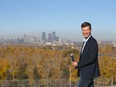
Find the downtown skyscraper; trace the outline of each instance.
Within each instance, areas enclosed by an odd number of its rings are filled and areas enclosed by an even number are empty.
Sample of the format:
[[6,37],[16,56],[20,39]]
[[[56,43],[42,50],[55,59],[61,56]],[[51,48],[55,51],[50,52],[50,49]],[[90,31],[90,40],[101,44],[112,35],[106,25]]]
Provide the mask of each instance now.
[[56,36],[56,32],[47,33],[49,34],[47,36],[45,32],[42,32],[42,37],[41,35],[42,39],[42,42],[47,43],[45,42],[49,42],[54,43],[52,42],[58,41],[59,37]]

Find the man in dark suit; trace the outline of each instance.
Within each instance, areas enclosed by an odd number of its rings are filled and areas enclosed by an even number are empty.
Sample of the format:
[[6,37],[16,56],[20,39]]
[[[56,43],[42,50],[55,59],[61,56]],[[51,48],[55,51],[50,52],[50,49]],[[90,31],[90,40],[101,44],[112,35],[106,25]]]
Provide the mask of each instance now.
[[83,37],[84,35],[84,43],[81,49],[80,55],[79,62],[72,62],[73,66],[78,68],[78,76],[80,76],[79,82],[78,83],[78,87],[94,87],[94,78],[98,77],[99,75],[100,77],[100,72],[98,62],[98,45],[96,40],[92,37],[91,32],[91,24],[88,22],[84,22],[84,24],[83,22],[81,26]]

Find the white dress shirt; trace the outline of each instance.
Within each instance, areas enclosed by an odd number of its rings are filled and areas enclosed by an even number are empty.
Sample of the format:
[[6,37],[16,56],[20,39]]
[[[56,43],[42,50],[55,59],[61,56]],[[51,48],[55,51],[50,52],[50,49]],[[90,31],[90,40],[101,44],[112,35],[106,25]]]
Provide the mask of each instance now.
[[89,37],[85,39],[84,37],[83,41],[84,43],[82,47],[82,53],[83,53],[84,48],[88,40],[91,36],[91,34]]

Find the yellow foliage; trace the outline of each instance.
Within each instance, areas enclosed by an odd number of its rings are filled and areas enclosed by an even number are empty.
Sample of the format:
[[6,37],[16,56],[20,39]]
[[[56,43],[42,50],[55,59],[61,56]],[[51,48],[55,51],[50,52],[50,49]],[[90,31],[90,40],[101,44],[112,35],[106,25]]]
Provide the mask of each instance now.
[[4,59],[0,58],[0,79],[5,79],[6,73],[9,67],[9,63],[7,59]]
[[[24,65],[25,63],[26,67],[26,71],[25,72],[27,76],[28,74],[28,78],[33,78],[33,70],[36,65],[39,73],[40,78],[47,78],[58,79],[63,78],[68,79],[66,78],[70,79],[69,77],[70,71],[69,66],[71,66],[71,62],[69,57],[70,55],[70,53],[74,53],[75,59],[77,62],[79,58],[79,54],[78,51],[73,51],[67,48],[67,50],[50,49],[50,46],[48,50],[48,47],[35,47],[24,45],[9,45],[1,47],[0,48],[0,79],[4,79],[6,77],[6,73],[8,69],[12,70],[10,72],[12,75],[14,79],[17,74],[18,70],[21,64]],[[99,61],[101,77],[102,76],[109,78],[113,77],[116,78],[116,58],[114,58],[107,56],[101,56],[103,57],[99,57]],[[108,45],[107,45],[99,48],[99,54],[107,54],[112,53],[112,46]],[[71,68],[71,80],[73,81],[77,81],[77,70],[73,70],[75,69],[72,67]],[[116,81],[116,79],[113,80]]]

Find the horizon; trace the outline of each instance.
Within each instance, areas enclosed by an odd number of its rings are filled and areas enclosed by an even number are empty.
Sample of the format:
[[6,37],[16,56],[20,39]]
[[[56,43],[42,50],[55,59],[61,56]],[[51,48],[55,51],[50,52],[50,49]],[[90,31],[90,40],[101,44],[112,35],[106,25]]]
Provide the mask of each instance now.
[[60,36],[63,38],[69,39],[73,40],[73,39],[81,41],[83,38],[81,30],[81,24],[86,21],[90,22],[92,26],[92,35],[99,41],[115,41],[116,33],[115,19],[116,17],[116,1],[114,0],[104,0],[100,1],[100,0],[95,1],[91,0],[85,2],[84,0],[72,0],[74,1],[68,0],[51,0],[45,1],[37,0],[31,1],[33,0],[22,0],[18,1],[14,0],[1,0],[0,3],[0,13],[1,11],[0,18],[0,36],[13,37],[20,37],[25,34],[28,35],[41,35],[42,32],[51,33],[49,32],[55,31],[56,33],[56,35]]
[[[43,39],[42,38],[42,31],[41,33],[35,34],[29,34],[15,35],[0,35],[0,39],[4,39],[8,40],[12,39],[23,38],[25,36],[23,35],[35,37],[39,37],[39,40]],[[61,38],[63,40],[70,40],[76,42],[82,42],[84,37],[83,36],[79,37],[78,36],[78,40],[77,37],[69,37],[71,36],[67,37],[63,37],[63,33],[62,35],[57,33],[58,32],[55,32],[57,37]],[[112,40],[104,40],[106,39],[102,40],[104,39],[99,39],[95,37],[94,37],[99,43],[99,41],[102,42],[102,41],[105,42],[103,41],[110,42],[110,41],[113,42],[111,41],[116,42],[116,39]],[[48,38],[48,34],[53,32],[45,32],[46,34],[46,38]],[[72,35],[72,34],[71,33],[71,35]],[[92,36],[93,36],[93,35],[92,34]]]

